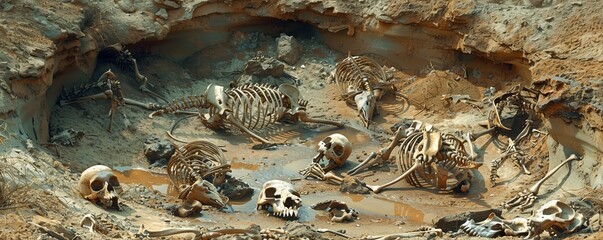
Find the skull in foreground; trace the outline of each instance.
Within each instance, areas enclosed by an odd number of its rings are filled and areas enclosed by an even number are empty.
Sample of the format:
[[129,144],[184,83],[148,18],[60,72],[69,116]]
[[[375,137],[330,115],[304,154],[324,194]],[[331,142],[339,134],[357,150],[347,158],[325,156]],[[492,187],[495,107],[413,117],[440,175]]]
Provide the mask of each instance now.
[[267,211],[272,215],[287,219],[298,219],[298,213],[302,200],[299,193],[295,190],[291,184],[280,180],[272,180],[265,183],[264,184],[259,196],[256,207],[258,210],[263,209]]
[[122,190],[121,186],[117,178],[109,167],[102,165],[95,165],[82,172],[79,182],[79,189],[80,193],[84,198],[102,206],[105,208],[111,208],[119,210],[118,196]]

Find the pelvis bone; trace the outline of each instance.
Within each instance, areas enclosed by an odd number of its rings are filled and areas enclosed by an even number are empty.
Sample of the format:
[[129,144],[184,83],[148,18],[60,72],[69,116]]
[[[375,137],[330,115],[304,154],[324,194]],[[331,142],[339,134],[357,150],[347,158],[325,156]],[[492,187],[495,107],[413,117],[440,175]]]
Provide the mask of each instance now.
[[122,190],[121,186],[117,178],[113,173],[111,168],[103,165],[95,165],[82,172],[79,182],[79,189],[80,193],[84,198],[102,206],[106,208],[111,208],[121,210],[118,201],[118,196]]
[[265,183],[264,184],[259,196],[256,207],[258,210],[263,209],[267,211],[272,215],[287,219],[298,219],[298,213],[302,200],[299,193],[295,190],[291,184],[280,180],[272,180]]
[[325,158],[329,161],[328,165],[323,168],[324,172],[327,172],[337,167],[342,166],[350,155],[352,151],[352,144],[344,135],[336,133],[328,136],[320,141],[318,145],[318,154],[313,158],[313,162],[316,163],[320,162],[321,159]]

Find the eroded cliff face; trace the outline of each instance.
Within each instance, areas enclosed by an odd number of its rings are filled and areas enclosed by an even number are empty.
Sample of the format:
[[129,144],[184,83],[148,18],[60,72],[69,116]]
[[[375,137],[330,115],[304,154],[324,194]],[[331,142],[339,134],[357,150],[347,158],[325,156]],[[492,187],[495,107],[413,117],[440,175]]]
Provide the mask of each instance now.
[[10,5],[2,10],[0,32],[6,37],[1,40],[0,74],[3,78],[0,94],[0,118],[9,125],[8,135],[14,139],[30,138],[42,142],[47,142],[49,114],[62,88],[86,81],[91,75],[96,63],[96,53],[103,47],[116,43],[144,45],[145,50],[174,60],[184,60],[194,52],[225,41],[236,31],[259,31],[276,34],[286,25],[294,22],[306,24],[316,29],[331,49],[354,54],[371,53],[382,56],[385,62],[403,71],[415,74],[425,74],[425,69],[464,69],[466,74],[489,74],[491,81],[474,83],[501,89],[512,83],[524,83],[552,78],[547,84],[551,92],[540,100],[541,109],[550,123],[551,153],[557,161],[567,155],[567,151],[557,151],[554,145],[558,143],[571,151],[587,155],[592,159],[584,162],[585,174],[589,176],[586,185],[597,186],[601,185],[601,155],[602,137],[601,70],[603,66],[603,42],[603,20],[600,14],[603,6],[594,2],[548,1],[537,6],[519,1],[496,1],[444,0],[427,3],[420,1],[330,1],[326,0],[278,1],[201,1],[129,1],[5,1]]

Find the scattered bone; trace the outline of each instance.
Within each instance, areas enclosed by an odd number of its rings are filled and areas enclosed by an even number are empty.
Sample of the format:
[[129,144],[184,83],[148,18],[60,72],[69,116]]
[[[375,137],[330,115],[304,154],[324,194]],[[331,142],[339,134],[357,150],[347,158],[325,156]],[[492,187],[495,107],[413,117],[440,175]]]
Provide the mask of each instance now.
[[298,212],[301,206],[302,200],[299,193],[295,190],[291,184],[280,180],[272,180],[264,183],[257,202],[256,208],[260,210],[262,209],[268,211],[271,215],[280,217],[286,219],[296,219],[300,216]]
[[[267,144],[272,143],[251,131],[253,130],[262,129],[273,123],[286,119],[294,122],[297,121],[334,125],[339,127],[343,127],[342,123],[326,120],[310,118],[307,114],[306,109],[308,101],[301,99],[299,91],[295,86],[288,84],[281,84],[277,89],[265,84],[261,84],[247,85],[233,88],[225,91],[223,87],[218,85],[210,84],[203,95],[184,98],[175,101],[171,104],[150,114],[151,119],[154,115],[166,113],[172,113],[190,108],[199,108],[198,114],[205,126],[211,129],[222,129],[227,128],[227,125],[234,126],[246,134]],[[178,141],[183,141],[174,138],[172,134],[178,120],[172,127],[168,133],[172,138]]]
[[511,220],[506,220],[499,217],[496,214],[492,213],[485,220],[476,223],[473,219],[469,219],[461,225],[461,229],[470,235],[475,236],[491,238],[508,235],[512,236],[523,235],[527,235],[529,231],[529,227],[527,219],[519,217]]
[[38,215],[33,217],[31,224],[35,226],[43,232],[56,239],[63,240],[78,240],[82,238],[78,236],[73,232],[67,229],[63,226],[64,224],[58,221],[49,219]]
[[487,219],[483,221],[475,223],[472,219],[468,219],[461,227],[462,230],[473,236],[487,237],[490,238],[501,236],[525,236],[526,239],[536,238],[545,231],[549,232],[550,236],[556,236],[560,233],[572,233],[584,227],[586,222],[584,216],[576,211],[568,205],[558,200],[553,200],[541,206],[532,216],[527,218],[517,217],[510,220],[503,219],[491,213]]
[[386,77],[381,66],[376,62],[370,58],[365,56],[352,56],[349,52],[348,57],[337,63],[334,75],[339,91],[341,97],[347,102],[357,107],[359,116],[365,127],[369,126],[373,116],[376,112],[376,101],[380,100],[384,93],[391,85],[387,83]]
[[87,214],[80,220],[80,227],[88,228],[91,233],[95,233],[105,235],[112,238],[121,238],[124,233],[127,235],[129,232],[124,230],[124,228],[114,224],[114,220],[109,219],[110,215],[104,214],[99,215],[101,216],[96,216],[92,214]]
[[253,239],[261,239],[259,231],[248,229],[225,229],[203,232],[197,229],[191,228],[179,228],[181,229],[173,228],[165,229],[156,231],[152,231],[145,229],[144,225],[141,226],[137,234],[138,239],[139,238],[151,237],[149,238],[163,237],[181,234],[185,234],[190,233],[194,234],[194,239],[203,240],[207,240],[216,238],[227,235],[239,235],[243,234],[249,236]]
[[182,202],[181,206],[180,206],[175,210],[174,215],[184,218],[188,217],[192,215],[195,215],[200,213],[202,209],[202,203],[196,200],[189,200],[187,199]]
[[300,174],[304,176],[306,179],[311,177],[319,180],[328,182],[333,183],[339,185],[343,182],[343,179],[340,177],[331,172],[325,173],[322,167],[317,163],[312,163],[311,165],[306,168],[300,171]]
[[219,194],[215,186],[209,182],[202,179],[200,179],[195,182],[189,185],[184,185],[180,187],[179,199],[194,201],[192,200],[198,201],[203,204],[206,204],[220,209],[225,207],[229,199],[223,195]]
[[341,201],[335,200],[328,200],[312,205],[311,208],[315,210],[328,210],[332,222],[340,222],[353,221],[358,218],[358,214],[355,210],[348,207],[346,203]]
[[330,233],[346,238],[351,238],[351,237],[345,234],[345,230],[336,231],[328,229],[320,228],[315,230],[320,233]]
[[319,163],[324,157],[329,161],[328,165],[323,168],[324,172],[328,172],[335,168],[342,166],[350,155],[352,151],[352,144],[344,135],[336,133],[337,134],[332,134],[326,137],[319,142],[317,151],[319,152],[313,159],[313,163]]
[[529,189],[525,189],[521,192],[519,192],[516,196],[509,200],[504,203],[503,206],[508,209],[518,206],[521,211],[532,206],[536,199],[540,188],[545,181],[553,175],[564,165],[572,161],[577,160],[581,160],[581,158],[572,153],[568,158],[546,174],[542,179],[537,182],[531,187]]
[[103,165],[95,165],[82,172],[79,182],[79,191],[82,197],[96,204],[98,204],[106,208],[121,210],[118,200],[118,197],[122,190],[121,186],[117,178],[113,173],[111,168]]
[[158,98],[162,100],[168,102],[162,96],[150,90],[147,85],[151,87],[156,87],[150,82],[149,82],[147,77],[141,74],[138,67],[137,60],[132,56],[131,52],[123,47],[120,43],[116,43],[105,48],[100,51],[98,57],[102,59],[105,59],[113,63],[119,67],[123,70],[128,70],[133,71],[134,75],[136,79],[140,84],[138,89],[150,95]]
[[[96,83],[85,85],[82,90],[73,91],[76,93],[67,94],[63,94],[60,101],[61,106],[78,102],[83,101],[101,99],[106,99],[110,100],[111,107],[109,111],[109,124],[108,131],[111,132],[114,118],[119,107],[127,104],[141,107],[150,110],[154,110],[159,108],[159,105],[152,103],[144,103],[131,99],[125,98],[121,88],[121,84],[113,72],[110,69],[104,73],[103,73]],[[80,96],[92,87],[98,87],[105,90],[101,93],[85,96]],[[121,112],[124,118],[124,122],[127,127],[131,126],[123,108],[121,108]]]
[[408,238],[414,238],[424,236],[427,234],[434,234],[441,237],[443,234],[442,230],[427,226],[424,226],[420,228],[419,227],[418,231],[404,233],[394,234],[385,235],[373,236],[367,236],[360,239],[369,240],[387,240],[391,239]]
[[468,154],[463,144],[463,141],[451,134],[438,132],[431,124],[423,124],[417,121],[412,125],[410,129],[405,129],[403,125],[398,128],[392,141],[388,147],[381,149],[379,153],[373,152],[367,159],[357,166],[349,171],[348,174],[353,175],[366,168],[380,161],[384,161],[389,159],[391,153],[396,146],[400,145],[397,156],[398,167],[402,173],[399,177],[389,182],[379,186],[366,185],[368,188],[377,193],[383,189],[396,183],[404,179],[410,184],[417,187],[423,187],[429,185],[433,186],[443,191],[449,191],[456,190],[467,193],[472,176],[469,170],[476,169],[482,165],[482,163],[475,162],[473,157]]

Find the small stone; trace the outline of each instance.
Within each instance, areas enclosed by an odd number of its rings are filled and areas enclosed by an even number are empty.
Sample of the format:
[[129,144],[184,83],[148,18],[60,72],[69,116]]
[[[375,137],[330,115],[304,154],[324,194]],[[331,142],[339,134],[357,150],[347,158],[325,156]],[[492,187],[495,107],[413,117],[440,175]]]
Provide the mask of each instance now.
[[156,11],[155,15],[165,20],[169,19],[168,18],[168,14],[166,10],[166,9],[163,8],[161,9],[157,12]]
[[545,19],[545,21],[550,22],[555,19],[553,18],[555,17],[549,17]]
[[171,142],[166,139],[160,139],[156,137],[150,137],[146,139],[143,147],[143,151],[145,156],[150,164],[153,164],[157,162],[167,162],[175,152],[175,146]]
[[293,36],[289,36],[282,34],[277,40],[277,59],[285,62],[290,65],[295,64],[299,59],[302,52],[302,47]]
[[300,67],[302,69],[306,69],[306,66],[302,64]]
[[572,5],[577,6],[582,6],[583,5],[582,2],[572,2]]

